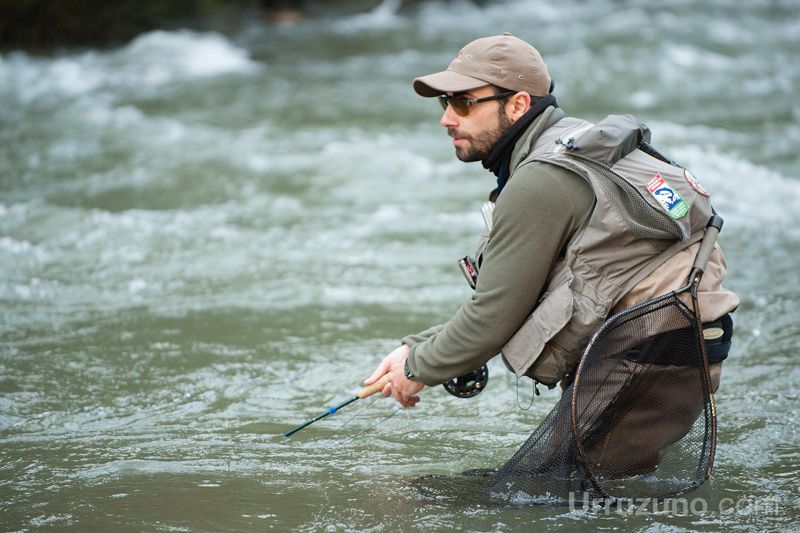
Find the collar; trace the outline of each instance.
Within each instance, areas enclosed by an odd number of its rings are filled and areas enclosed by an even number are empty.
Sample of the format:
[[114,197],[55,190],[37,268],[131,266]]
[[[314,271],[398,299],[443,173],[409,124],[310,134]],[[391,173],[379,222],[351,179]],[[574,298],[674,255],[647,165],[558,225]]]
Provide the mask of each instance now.
[[506,131],[496,142],[487,158],[482,161],[483,166],[497,176],[498,188],[496,192],[499,194],[509,177],[512,153],[517,142],[522,135],[534,121],[538,117],[549,107],[558,108],[555,96],[551,94],[541,99],[512,125]]

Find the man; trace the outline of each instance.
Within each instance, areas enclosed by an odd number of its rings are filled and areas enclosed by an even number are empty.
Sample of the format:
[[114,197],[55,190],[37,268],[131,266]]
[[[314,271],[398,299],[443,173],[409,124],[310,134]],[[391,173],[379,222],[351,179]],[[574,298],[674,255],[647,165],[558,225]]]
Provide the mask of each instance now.
[[[386,356],[364,384],[370,385],[388,373],[390,382],[383,389],[384,396],[392,395],[403,407],[413,407],[419,400],[419,390],[477,369],[500,352],[511,370],[551,386],[574,371],[589,336],[625,295],[628,306],[658,294],[637,290],[658,267],[671,272],[673,264],[663,265],[703,236],[696,225],[683,229],[693,237],[658,252],[629,261],[637,266],[618,275],[621,294],[602,294],[603,281],[592,282],[577,266],[582,260],[580,239],[595,227],[606,225],[595,207],[598,193],[583,166],[558,163],[555,147],[568,152],[593,124],[566,118],[551,93],[553,86],[548,70],[537,49],[508,33],[476,40],[466,45],[445,71],[414,79],[414,90],[423,97],[438,97],[444,109],[440,122],[452,139],[456,155],[463,162],[479,161],[497,177],[497,187],[489,197],[495,203],[488,236],[476,255],[479,272],[473,295],[446,324],[404,338],[401,345]],[[682,199],[697,196],[697,204],[710,214],[710,203],[686,175],[687,184],[661,180],[651,192],[650,204],[662,207],[682,225],[696,206]],[[707,282],[706,291],[715,295],[712,321],[736,307],[737,299],[719,286],[725,268],[719,251],[714,264],[723,263],[718,277]],[[594,314],[591,321],[582,320],[580,307],[594,307],[584,313]],[[638,136],[634,144],[615,156],[623,155],[640,145]],[[679,275],[678,283],[685,283],[688,268]],[[664,204],[664,194],[675,194]],[[667,291],[679,287],[673,282]]]

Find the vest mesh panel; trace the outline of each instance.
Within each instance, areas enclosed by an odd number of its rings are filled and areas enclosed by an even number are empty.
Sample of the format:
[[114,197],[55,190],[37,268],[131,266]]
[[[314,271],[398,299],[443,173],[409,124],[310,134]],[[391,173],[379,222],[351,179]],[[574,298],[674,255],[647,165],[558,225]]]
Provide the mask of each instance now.
[[660,252],[667,249],[677,240],[681,240],[681,232],[676,222],[664,211],[653,209],[635,188],[606,166],[585,158],[580,158],[583,164],[589,167],[607,179],[598,180],[604,190],[605,194],[617,212],[627,214],[622,220],[630,232],[638,239],[648,241]]

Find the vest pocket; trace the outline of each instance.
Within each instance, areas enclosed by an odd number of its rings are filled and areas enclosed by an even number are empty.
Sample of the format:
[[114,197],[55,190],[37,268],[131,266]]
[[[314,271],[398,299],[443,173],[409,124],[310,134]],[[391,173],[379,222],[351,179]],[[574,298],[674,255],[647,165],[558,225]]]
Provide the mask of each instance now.
[[568,374],[574,371],[592,334],[600,327],[609,311],[610,301],[589,286],[580,282],[567,270],[559,275],[553,289],[549,290],[520,329],[506,344],[502,350],[504,362],[516,375],[526,375],[541,383],[552,387]]
[[[516,375],[525,375],[542,353],[547,343],[569,322],[573,315],[574,309],[573,295],[570,286],[573,276],[569,276],[547,293],[521,327],[503,347],[501,351],[505,363]],[[538,376],[532,376],[543,383],[549,385],[559,380],[548,381]]]
[[572,287],[573,305],[573,314],[569,323],[560,331],[553,336],[544,348],[541,356],[528,371],[528,375],[548,385],[554,384],[575,371],[591,337],[603,323],[608,314],[610,307],[610,300],[604,298],[588,285]]

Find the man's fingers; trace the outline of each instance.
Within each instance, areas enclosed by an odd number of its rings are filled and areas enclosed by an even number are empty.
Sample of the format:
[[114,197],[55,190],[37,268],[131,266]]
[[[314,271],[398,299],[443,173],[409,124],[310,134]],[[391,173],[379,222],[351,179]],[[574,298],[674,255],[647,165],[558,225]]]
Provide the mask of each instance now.
[[411,408],[415,406],[420,400],[420,395],[413,395],[411,396],[401,396],[403,397],[394,396],[395,400],[404,408]]
[[415,395],[409,398],[408,399],[406,407],[411,408],[415,407],[416,404],[420,401],[420,397]]
[[364,380],[363,384],[368,386],[374,383],[385,374],[388,372],[388,364],[385,359],[383,360],[373,372],[366,380]]
[[420,398],[417,396],[413,396],[404,401],[398,401],[403,408],[413,408],[419,402]]

